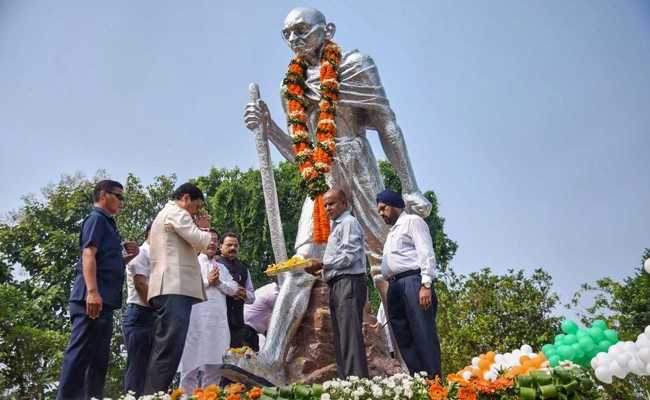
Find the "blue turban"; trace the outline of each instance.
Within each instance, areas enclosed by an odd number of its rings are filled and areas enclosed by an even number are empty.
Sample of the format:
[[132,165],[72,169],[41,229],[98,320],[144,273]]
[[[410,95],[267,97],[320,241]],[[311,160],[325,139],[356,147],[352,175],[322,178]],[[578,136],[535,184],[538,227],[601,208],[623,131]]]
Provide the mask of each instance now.
[[377,203],[383,203],[390,206],[398,208],[403,209],[405,208],[405,204],[401,194],[397,192],[389,190],[385,190],[377,195],[376,200]]

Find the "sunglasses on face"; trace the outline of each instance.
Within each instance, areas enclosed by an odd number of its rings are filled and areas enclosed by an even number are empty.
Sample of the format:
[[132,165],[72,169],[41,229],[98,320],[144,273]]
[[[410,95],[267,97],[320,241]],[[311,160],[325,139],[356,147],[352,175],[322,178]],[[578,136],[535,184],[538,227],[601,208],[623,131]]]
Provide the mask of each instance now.
[[118,200],[123,201],[124,201],[124,195],[121,193],[117,193],[109,191],[107,191],[105,192],[114,195]]

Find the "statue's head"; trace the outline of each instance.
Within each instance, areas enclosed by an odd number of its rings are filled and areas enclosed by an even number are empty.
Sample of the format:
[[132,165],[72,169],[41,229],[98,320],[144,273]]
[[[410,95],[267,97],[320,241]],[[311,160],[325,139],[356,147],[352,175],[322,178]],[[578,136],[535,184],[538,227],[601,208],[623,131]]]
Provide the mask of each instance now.
[[335,32],[335,25],[332,23],[327,23],[324,15],[318,10],[311,8],[304,8],[300,7],[292,9],[285,19],[282,31],[282,36],[294,53],[299,56],[317,56],[326,40],[332,39]]

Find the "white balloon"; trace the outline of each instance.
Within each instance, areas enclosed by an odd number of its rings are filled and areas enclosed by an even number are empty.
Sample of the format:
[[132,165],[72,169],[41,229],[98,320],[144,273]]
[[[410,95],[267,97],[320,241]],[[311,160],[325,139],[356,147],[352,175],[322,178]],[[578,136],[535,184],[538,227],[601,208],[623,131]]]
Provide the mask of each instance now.
[[601,364],[597,358],[598,357],[594,357],[591,361],[590,364],[593,370],[596,370]]
[[650,336],[650,325],[649,325],[645,328],[644,333],[647,335],[645,336]]
[[650,273],[650,258],[649,258],[645,260],[644,264],[644,268],[647,273]]
[[472,376],[472,373],[469,371],[464,371],[462,374],[463,378],[466,380],[470,380]]
[[484,379],[489,380],[487,381],[492,381],[496,380],[497,376],[497,374],[491,371],[484,373]]
[[641,348],[650,348],[650,338],[644,333],[642,333],[639,338],[638,338],[636,343],[636,347],[640,349]]
[[650,361],[650,348],[642,348],[638,350],[637,355],[644,363],[649,363]]
[[627,374],[627,368],[625,368],[615,361],[613,361],[609,366],[610,371],[614,374],[613,375],[621,379],[623,379]]
[[621,352],[617,354],[616,353],[615,361],[619,363],[618,364],[622,366],[627,365],[628,362],[631,357],[631,353]]
[[610,370],[605,366],[599,366],[595,371],[595,375],[599,381],[609,384],[613,383],[612,382],[612,374]]
[[649,363],[647,364],[646,365],[646,372],[650,374],[650,363]]
[[500,354],[496,354],[495,359],[495,363],[499,363],[503,362],[504,358],[504,355]]
[[529,355],[531,354],[533,350],[531,346],[527,344],[525,344],[521,346],[521,349],[522,353]]
[[634,342],[630,341],[626,341],[623,345],[623,349],[624,351],[629,353],[633,353],[636,351],[636,347]]
[[479,362],[479,358],[477,357],[473,357],[471,361],[471,365],[475,367],[478,367]]
[[630,358],[627,365],[630,372],[636,375],[640,376],[645,374],[645,364],[641,362],[638,358],[634,357],[633,357],[631,358]]

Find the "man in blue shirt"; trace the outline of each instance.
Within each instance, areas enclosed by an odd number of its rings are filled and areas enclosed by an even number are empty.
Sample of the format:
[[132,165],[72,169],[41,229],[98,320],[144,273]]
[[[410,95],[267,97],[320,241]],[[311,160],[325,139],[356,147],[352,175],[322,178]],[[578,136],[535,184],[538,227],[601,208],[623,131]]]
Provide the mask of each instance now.
[[121,306],[125,268],[125,264],[139,253],[137,242],[125,242],[126,256],[122,253],[123,245],[113,215],[121,211],[123,200],[123,186],[118,182],[110,180],[102,180],[96,184],[93,193],[94,208],[82,222],[80,238],[80,260],[75,266],[75,278],[70,297],[69,310],[72,326],[70,341],[65,353],[61,370],[57,400],[84,400],[92,398],[103,398],[103,390],[108,366],[113,324],[113,311]]

